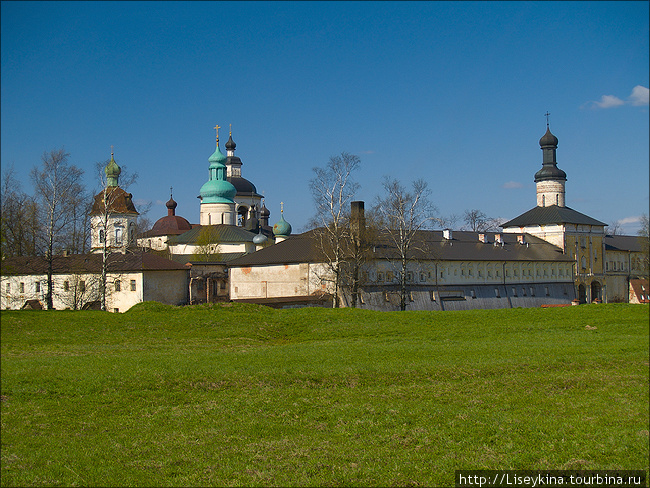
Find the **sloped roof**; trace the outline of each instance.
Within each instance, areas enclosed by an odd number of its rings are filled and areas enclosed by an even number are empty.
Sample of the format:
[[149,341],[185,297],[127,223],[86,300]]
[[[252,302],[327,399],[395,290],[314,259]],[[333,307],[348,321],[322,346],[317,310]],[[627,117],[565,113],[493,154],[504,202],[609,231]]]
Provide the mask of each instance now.
[[242,266],[272,264],[283,264],[307,262],[318,262],[318,252],[311,232],[307,232],[299,235],[291,236],[280,242],[252,253],[250,253],[229,262],[229,266]]
[[109,204],[109,211],[113,213],[128,214],[138,214],[132,200],[132,194],[127,192],[119,187],[108,187],[100,192],[100,193],[94,196],[94,201],[90,215],[99,215],[103,213],[105,208],[104,199],[104,192],[107,193],[106,199]]
[[[108,272],[159,271],[182,270],[187,269],[184,265],[156,255],[140,251],[122,253],[111,253],[108,257]],[[53,270],[55,274],[86,273],[100,273],[102,266],[102,254],[92,254],[61,256],[53,256]],[[2,261],[2,267],[1,271],[3,275],[42,274],[47,274],[47,260],[41,256],[10,257]]]
[[[419,250],[413,251],[414,259],[473,261],[554,261],[573,262],[572,258],[562,252],[560,248],[532,235],[524,234],[524,245],[517,242],[517,234],[501,234],[503,245],[494,245],[496,232],[485,233],[488,243],[479,242],[479,233],[473,232],[454,231],[450,240],[444,238],[443,231],[420,231],[416,239]],[[306,262],[323,262],[313,231],[293,236],[281,242],[229,262],[229,266],[249,266],[271,264],[284,264]],[[381,237],[371,248],[371,259],[395,259],[398,255],[395,247],[387,237]]]
[[209,226],[196,226],[189,230],[179,235],[168,238],[168,245],[185,244],[196,244],[203,228],[211,228],[213,233],[214,242],[253,242],[253,237],[257,234],[238,226],[223,224],[218,224]]
[[617,251],[621,251],[642,252],[642,237],[638,236],[612,235],[606,235],[604,239],[606,250]]
[[568,207],[564,207],[553,205],[544,207],[537,206],[502,225],[503,228],[512,227],[523,227],[531,225],[542,225],[567,223],[597,226],[605,226],[606,224],[574,210]]

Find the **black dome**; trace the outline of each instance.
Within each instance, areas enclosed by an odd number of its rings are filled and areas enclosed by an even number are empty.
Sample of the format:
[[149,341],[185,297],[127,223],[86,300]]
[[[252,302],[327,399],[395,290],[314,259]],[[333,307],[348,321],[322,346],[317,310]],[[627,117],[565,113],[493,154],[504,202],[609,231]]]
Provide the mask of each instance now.
[[242,177],[231,177],[233,176],[227,178],[230,183],[235,187],[237,191],[237,195],[244,195],[249,196],[252,194],[255,196],[262,196],[257,194],[257,190],[254,184],[248,180]]
[[548,127],[546,133],[542,137],[539,142],[540,146],[544,147],[545,146],[557,146],[558,144],[558,139],[551,133],[549,128]]

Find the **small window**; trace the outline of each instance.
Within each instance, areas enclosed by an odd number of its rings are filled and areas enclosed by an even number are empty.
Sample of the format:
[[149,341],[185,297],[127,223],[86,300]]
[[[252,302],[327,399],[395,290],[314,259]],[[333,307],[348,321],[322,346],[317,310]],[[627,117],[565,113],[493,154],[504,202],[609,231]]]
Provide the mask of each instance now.
[[79,284],[79,288],[81,293],[85,292],[86,288],[85,281],[80,281]]
[[69,281],[64,281],[63,285],[64,291],[68,292],[69,290]]
[[435,294],[435,293],[432,289],[430,292],[430,297],[431,301],[436,301]]
[[550,296],[549,289],[549,287],[545,287],[545,294],[546,296]]
[[121,291],[121,281],[119,280],[115,280],[115,284],[114,282],[115,287],[115,291],[117,292]]
[[100,243],[104,243],[105,239],[105,235],[104,230],[99,230],[99,241]]
[[512,295],[515,297],[517,297],[517,291],[515,287],[512,287]]
[[470,291],[470,295],[472,299],[476,299],[477,297],[476,298],[476,293],[474,289],[473,289],[471,290]]
[[36,283],[35,281],[35,292],[38,293],[39,293],[41,289],[40,284],[41,283],[37,281]]
[[21,282],[19,285],[19,289],[20,293],[24,293],[24,282]]
[[525,287],[522,287],[522,296],[527,296]]
[[394,277],[392,272],[388,271],[390,272],[386,272],[386,281],[393,281]]
[[131,291],[136,291],[136,280],[130,280],[130,287]]
[[119,308],[114,308],[114,313],[119,313]]
[[426,281],[426,278],[424,273],[422,271],[420,274],[420,282],[422,282]]
[[10,286],[11,284],[10,283],[6,283],[6,293],[10,293],[11,286]]
[[413,280],[413,272],[409,271],[408,270],[406,277],[406,278],[408,282],[412,282]]
[[534,288],[532,287],[529,288],[530,294],[530,296],[535,296]]
[[122,243],[122,232],[123,232],[121,227],[117,227],[115,230],[115,239],[116,245],[121,245]]
[[500,298],[500,292],[498,288],[496,288],[494,289],[495,295],[498,298]]
[[382,282],[384,281],[384,273],[382,272],[378,272],[377,275],[377,281]]

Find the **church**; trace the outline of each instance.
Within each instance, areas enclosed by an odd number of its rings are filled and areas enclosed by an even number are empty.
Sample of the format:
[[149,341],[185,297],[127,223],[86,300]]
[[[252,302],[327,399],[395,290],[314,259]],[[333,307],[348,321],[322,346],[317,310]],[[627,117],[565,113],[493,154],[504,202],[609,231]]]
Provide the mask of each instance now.
[[[98,308],[102,256],[108,257],[106,310],[123,313],[136,303],[151,300],[177,305],[231,300],[258,303],[276,307],[332,306],[332,279],[316,245],[313,231],[295,235],[282,210],[279,222],[270,227],[270,213],[253,183],[242,176],[242,160],[235,155],[236,146],[230,129],[225,156],[220,149],[218,124],[215,150],[207,160],[208,177],[199,190],[199,223],[192,223],[178,214],[171,190],[166,213],[147,231],[135,236],[138,214],[131,195],[119,186],[120,169],[112,155],[105,169],[106,186],[94,199],[91,214],[91,253],[87,255],[63,255],[54,257],[54,308]],[[426,247],[409,266],[408,273],[408,310],[450,310],[551,306],[597,302],[648,302],[647,264],[638,236],[606,236],[604,223],[565,206],[566,173],[559,168],[556,158],[558,140],[548,129],[539,142],[542,153],[542,167],[535,174],[536,206],[502,225],[502,232],[481,233],[446,230],[421,231]],[[354,296],[347,290],[340,292],[339,300],[342,305],[377,310],[398,310],[400,298],[394,248],[379,239],[372,243],[372,253],[360,271],[360,285]],[[43,257],[10,258],[2,262],[1,309],[40,308],[44,302],[46,277]],[[351,214],[356,229],[364,228],[364,202],[352,202]]]

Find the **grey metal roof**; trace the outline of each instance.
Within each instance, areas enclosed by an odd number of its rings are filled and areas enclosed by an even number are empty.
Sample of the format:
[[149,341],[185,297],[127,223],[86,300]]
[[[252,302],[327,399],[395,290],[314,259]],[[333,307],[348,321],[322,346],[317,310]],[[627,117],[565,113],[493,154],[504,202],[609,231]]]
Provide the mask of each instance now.
[[229,266],[242,266],[272,264],[285,264],[307,262],[318,262],[318,255],[314,240],[310,231],[302,234],[291,236],[284,240],[278,243],[233,260],[229,262]]
[[574,210],[568,207],[562,207],[555,205],[543,207],[537,206],[513,219],[503,224],[502,227],[523,227],[531,225],[542,225],[567,223],[597,226],[605,226],[606,224]]
[[643,237],[639,236],[610,235],[606,235],[604,239],[606,250],[617,251],[621,251],[642,252],[642,241]]
[[168,240],[168,245],[183,244],[196,244],[202,229],[207,227],[211,227],[214,231],[215,242],[253,242],[253,239],[256,234],[241,227],[227,224],[219,224],[211,226],[197,226],[177,236],[170,237]]
[[[473,232],[453,231],[451,240],[444,239],[443,231],[420,231],[417,239],[419,250],[414,252],[414,259],[473,261],[560,261],[573,262],[572,258],[562,252],[560,248],[529,234],[519,234],[524,236],[524,244],[520,244],[517,239],[517,234],[500,234],[504,245],[494,245],[496,232],[485,233],[488,243],[479,242],[479,233]],[[313,237],[313,230],[299,235],[292,236],[279,243],[229,262],[229,266],[249,266],[271,264],[284,264],[304,262],[322,262],[316,241]],[[370,253],[373,259],[393,259],[397,257],[396,249],[386,237],[377,240]]]
[[[108,272],[149,271],[156,271],[183,270],[187,269],[184,265],[147,252],[135,251],[124,254],[118,253],[111,253],[108,257]],[[53,270],[55,274],[84,273],[101,273],[102,254],[91,254],[60,256],[53,256]],[[9,257],[2,261],[2,275],[41,274],[47,274],[47,260],[42,256]]]

